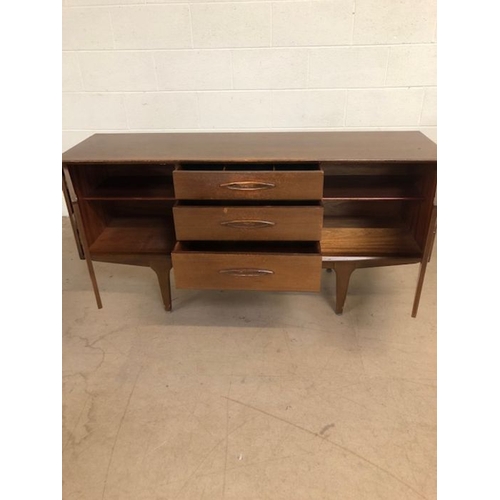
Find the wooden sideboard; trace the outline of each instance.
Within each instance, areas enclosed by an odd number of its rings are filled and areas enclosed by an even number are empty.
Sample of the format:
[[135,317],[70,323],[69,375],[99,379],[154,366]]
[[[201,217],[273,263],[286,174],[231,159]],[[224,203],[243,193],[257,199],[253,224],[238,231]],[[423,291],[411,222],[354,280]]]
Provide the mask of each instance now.
[[431,254],[436,227],[436,209],[435,202],[437,170],[436,145],[421,132],[386,132],[154,133],[96,134],[62,154],[63,189],[80,257],[86,260],[98,306],[102,306],[92,261],[99,261],[151,267],[157,275],[165,308],[171,310],[170,272],[173,266],[177,288],[319,292],[322,269],[336,270],[336,313],[342,313],[351,274],[357,268],[419,263],[420,267],[412,313],[416,316],[427,264]]

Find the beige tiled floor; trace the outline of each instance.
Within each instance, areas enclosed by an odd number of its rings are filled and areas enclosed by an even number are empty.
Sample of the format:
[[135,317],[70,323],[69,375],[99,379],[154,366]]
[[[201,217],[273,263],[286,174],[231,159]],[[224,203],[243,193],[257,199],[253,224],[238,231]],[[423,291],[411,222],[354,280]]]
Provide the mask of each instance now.
[[222,499],[229,500],[398,499],[436,498],[436,270],[435,255],[429,267],[418,317],[412,320],[410,313],[418,269],[417,265],[355,271],[343,316],[333,314],[334,274],[323,273],[321,294],[186,291],[173,289],[173,313],[164,312],[154,273],[146,268],[95,263],[104,309],[97,310],[84,262],[78,259],[68,221],[63,219],[63,500],[141,500]]

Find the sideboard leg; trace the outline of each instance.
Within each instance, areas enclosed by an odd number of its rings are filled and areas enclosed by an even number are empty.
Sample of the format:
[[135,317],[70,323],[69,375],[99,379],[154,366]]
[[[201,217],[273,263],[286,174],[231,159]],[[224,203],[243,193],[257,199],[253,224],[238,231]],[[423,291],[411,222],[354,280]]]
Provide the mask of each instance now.
[[421,261],[420,267],[417,285],[416,291],[415,293],[413,307],[411,316],[414,318],[417,316],[418,309],[424,281],[428,260],[428,257],[426,257]]
[[336,275],[336,302],[335,313],[339,315],[342,314],[345,301],[348,289],[350,279],[352,272],[356,269],[356,265],[350,262],[336,262],[334,266],[335,271]]
[[157,276],[164,305],[164,306],[167,311],[171,311],[172,307],[171,299],[170,272],[172,267],[170,259],[166,260],[163,260],[150,263],[150,266]]
[[412,312],[411,316],[414,318],[417,316],[418,309],[424,281],[427,265],[430,260],[436,234],[437,226],[437,208],[435,205],[432,211],[428,234],[427,233],[426,243],[421,261],[418,280],[414,300]]
[[430,245],[430,249],[428,258],[428,262],[430,262],[432,255],[432,253],[434,246],[436,236],[436,232],[435,229],[432,235]]

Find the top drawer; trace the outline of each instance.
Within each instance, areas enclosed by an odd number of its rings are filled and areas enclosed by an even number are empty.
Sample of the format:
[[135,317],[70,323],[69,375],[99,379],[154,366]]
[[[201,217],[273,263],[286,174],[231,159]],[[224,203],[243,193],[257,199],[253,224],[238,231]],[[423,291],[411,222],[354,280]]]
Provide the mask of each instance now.
[[174,190],[176,198],[182,200],[321,200],[323,191],[323,173],[318,163],[185,163],[177,166],[173,173]]

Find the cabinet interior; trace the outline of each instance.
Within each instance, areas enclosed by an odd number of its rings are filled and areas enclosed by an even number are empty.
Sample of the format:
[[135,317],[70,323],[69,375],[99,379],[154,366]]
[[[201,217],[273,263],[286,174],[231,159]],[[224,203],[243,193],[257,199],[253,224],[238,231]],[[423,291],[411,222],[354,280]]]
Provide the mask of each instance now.
[[[322,170],[324,174],[323,204],[324,214],[321,242],[321,253],[326,256],[421,256],[426,238],[425,230],[431,213],[436,180],[435,164],[410,163],[368,162],[347,163],[293,162],[174,162],[166,164],[93,164],[70,166],[85,223],[91,253],[170,253],[176,241],[171,209],[175,203],[172,175],[174,170],[215,170],[254,171]],[[250,201],[209,201],[211,205],[251,205]],[[220,250],[229,243],[213,242]],[[266,201],[264,206],[280,205],[280,202]],[[310,202],[293,202],[294,205],[310,205]],[[196,205],[203,205],[203,201],[196,201]],[[186,249],[197,243],[190,242]]]
[[366,163],[360,162],[355,164],[340,163],[323,165],[324,177],[324,192],[323,197],[324,215],[321,245],[322,254],[329,256],[385,256],[418,257],[422,255],[426,236],[424,231],[430,216],[435,186],[435,170],[431,164],[411,163]]

